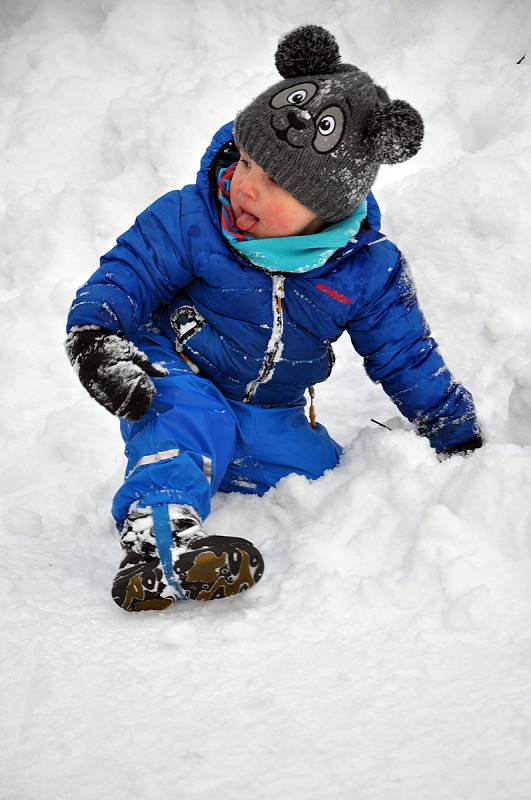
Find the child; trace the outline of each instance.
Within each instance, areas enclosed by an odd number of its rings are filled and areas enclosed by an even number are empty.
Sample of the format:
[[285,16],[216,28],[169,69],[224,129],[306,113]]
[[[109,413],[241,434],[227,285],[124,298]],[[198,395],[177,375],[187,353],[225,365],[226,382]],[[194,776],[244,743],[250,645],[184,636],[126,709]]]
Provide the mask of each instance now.
[[142,213],[78,293],[68,315],[67,353],[85,389],[106,408],[120,418],[128,463],[124,482],[114,498],[113,511],[125,554],[111,591],[117,604],[129,611],[164,608],[177,600],[222,598],[253,587],[264,571],[258,548],[245,539],[209,535],[201,528],[216,490],[262,494],[292,471],[314,480],[337,465],[341,449],[321,424],[306,421],[304,392],[328,377],[335,362],[331,345],[346,329],[368,372],[438,452],[451,453],[476,449],[482,443],[471,394],[451,378],[421,313],[405,259],[379,229],[380,213],[370,190],[381,163],[398,163],[416,154],[423,136],[422,118],[408,103],[391,99],[367,74],[341,61],[336,41],[326,29],[306,25],[284,36],[277,49],[276,65],[283,79],[265,91],[216,134],[201,163],[196,184],[164,195]]

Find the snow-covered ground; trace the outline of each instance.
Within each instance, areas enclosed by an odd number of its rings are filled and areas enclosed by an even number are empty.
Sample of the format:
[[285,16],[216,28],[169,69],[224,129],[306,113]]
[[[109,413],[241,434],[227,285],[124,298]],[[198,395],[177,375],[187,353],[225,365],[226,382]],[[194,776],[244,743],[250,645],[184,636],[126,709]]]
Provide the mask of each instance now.
[[[526,800],[531,796],[531,313],[531,47],[531,6],[527,0],[382,1],[268,0],[1,0],[0,5],[0,329],[2,334],[0,568],[2,594],[0,793],[2,800],[78,800],[177,797],[397,800]],[[277,77],[272,61],[277,38],[292,27],[309,22],[324,24],[336,34],[346,59],[369,70],[390,92],[420,108],[427,126],[422,153],[402,166],[382,169],[375,191],[384,212],[383,230],[400,244],[411,264],[427,318],[452,371],[474,394],[487,442],[481,452],[440,462],[365,375],[359,358],[342,338],[334,377],[317,391],[317,416],[347,448],[341,466],[314,484],[293,475],[262,499],[237,495],[216,497],[208,530],[251,537],[265,554],[267,572],[255,591],[229,601],[129,616],[113,605],[108,591],[120,554],[108,507],[124,470],[117,422],[82,391],[62,351],[66,311],[75,290],[96,267],[98,257],[156,196],[194,179],[199,158],[216,128]]]

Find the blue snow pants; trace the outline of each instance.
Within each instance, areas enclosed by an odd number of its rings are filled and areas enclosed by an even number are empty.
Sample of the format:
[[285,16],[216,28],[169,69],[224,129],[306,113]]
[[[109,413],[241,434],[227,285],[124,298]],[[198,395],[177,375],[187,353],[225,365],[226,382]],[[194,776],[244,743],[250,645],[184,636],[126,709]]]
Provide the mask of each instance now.
[[305,416],[303,404],[297,406],[266,408],[228,399],[207,379],[195,374],[174,350],[172,342],[165,337],[150,332],[138,336],[134,342],[154,362],[162,363],[170,372],[165,378],[152,379],[156,387],[156,395],[151,407],[140,421],[133,423],[121,421],[121,432],[126,444],[127,467],[124,482],[114,497],[112,512],[119,531],[133,502],[139,507],[173,503],[191,505],[204,520],[209,514],[211,497],[218,491],[263,494],[284,476],[295,473],[314,479],[337,465],[342,449],[319,423],[314,430]]

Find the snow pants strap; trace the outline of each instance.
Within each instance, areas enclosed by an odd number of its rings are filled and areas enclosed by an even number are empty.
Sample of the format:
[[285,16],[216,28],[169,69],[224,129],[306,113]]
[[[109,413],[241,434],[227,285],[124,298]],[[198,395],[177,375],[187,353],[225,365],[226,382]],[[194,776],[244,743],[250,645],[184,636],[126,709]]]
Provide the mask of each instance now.
[[184,601],[188,599],[183,592],[179,584],[176,580],[173,568],[172,548],[173,544],[173,539],[170,522],[168,504],[158,504],[152,506],[152,516],[156,543],[166,582],[175,590],[177,599]]

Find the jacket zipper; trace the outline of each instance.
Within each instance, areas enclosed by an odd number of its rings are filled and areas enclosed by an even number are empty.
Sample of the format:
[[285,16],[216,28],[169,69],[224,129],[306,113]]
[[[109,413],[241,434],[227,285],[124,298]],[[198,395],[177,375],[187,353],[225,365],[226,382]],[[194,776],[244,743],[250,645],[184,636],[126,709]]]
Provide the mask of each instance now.
[[259,386],[272,378],[275,367],[279,360],[283,349],[282,337],[283,329],[283,322],[282,299],[284,295],[284,289],[285,275],[272,274],[271,278],[272,282],[272,305],[273,321],[271,334],[260,370],[256,378],[249,382],[244,392],[243,402],[251,402],[253,399]]

